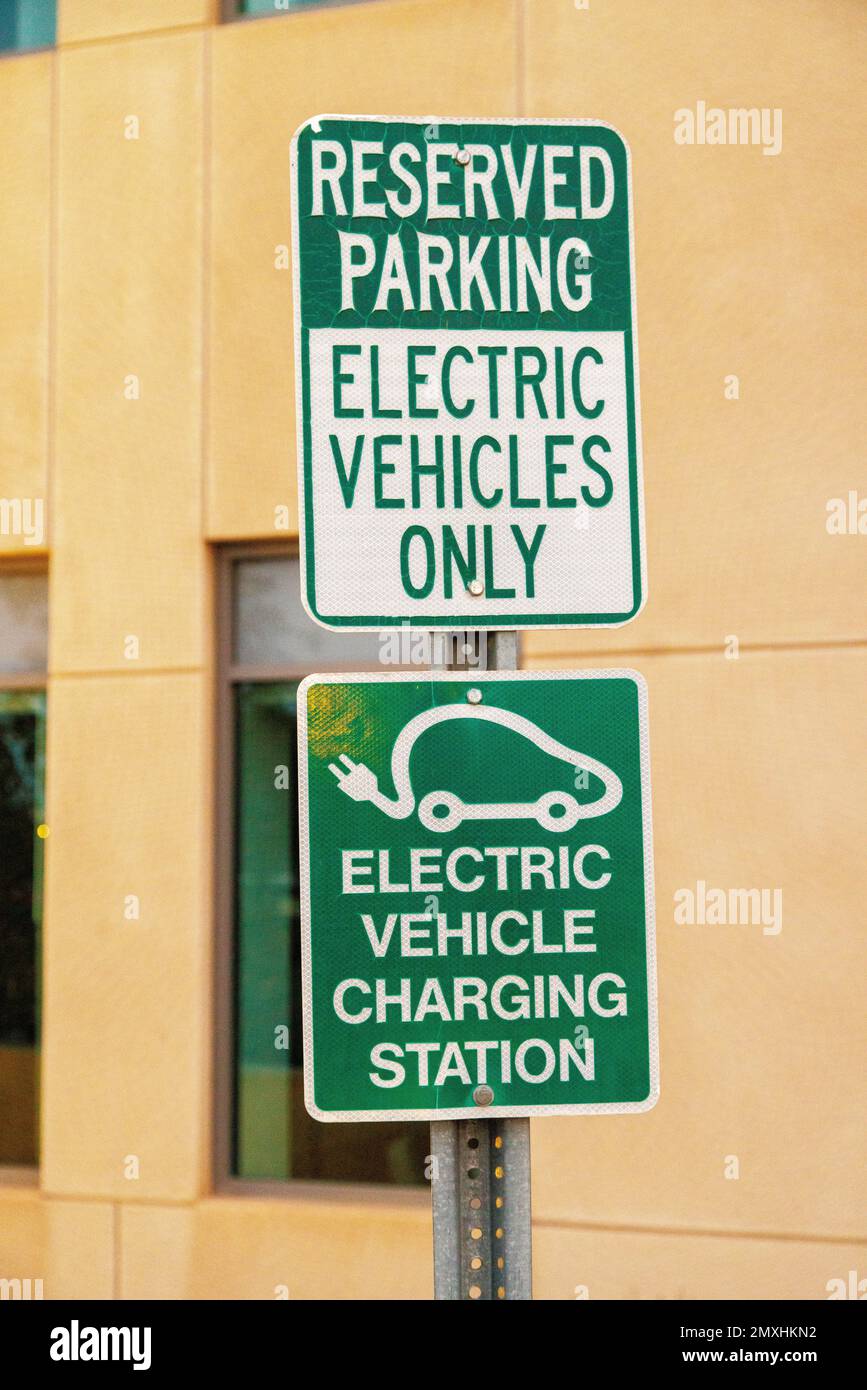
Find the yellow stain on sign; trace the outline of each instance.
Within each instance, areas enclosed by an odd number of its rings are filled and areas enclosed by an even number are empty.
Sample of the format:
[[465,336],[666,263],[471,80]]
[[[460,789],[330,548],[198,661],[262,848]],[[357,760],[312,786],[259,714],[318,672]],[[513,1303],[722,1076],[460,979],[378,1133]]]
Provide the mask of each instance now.
[[361,701],[357,701],[350,687],[326,684],[312,686],[308,693],[308,746],[314,756],[330,760],[342,753],[348,753],[357,760],[375,753],[375,733],[364,715]]

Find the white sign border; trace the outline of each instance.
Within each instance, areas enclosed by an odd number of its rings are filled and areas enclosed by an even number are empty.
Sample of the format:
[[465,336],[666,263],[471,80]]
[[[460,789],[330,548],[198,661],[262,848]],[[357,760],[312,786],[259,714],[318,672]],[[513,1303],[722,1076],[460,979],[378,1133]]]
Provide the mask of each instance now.
[[[298,483],[298,516],[301,601],[310,619],[328,631],[356,632],[399,630],[404,626],[416,629],[500,630],[513,629],[524,631],[616,629],[639,618],[648,598],[643,462],[643,442],[640,391],[633,186],[631,149],[623,133],[610,122],[591,118],[412,116],[330,113],[321,113],[306,119],[295,131],[290,143],[290,187],[295,394],[296,402],[296,460]],[[526,623],[506,614],[502,619],[473,613],[469,617],[456,614],[439,618],[411,616],[389,624],[325,621],[308,602],[303,375],[298,190],[298,140],[308,126],[315,132],[323,121],[374,121],[417,125],[478,125],[598,127],[612,131],[623,143],[626,160],[630,268],[633,402],[634,406],[636,511],[641,592],[639,606],[628,617],[608,622],[577,622],[568,617],[553,623]],[[632,537],[631,556],[635,547]]]
[[[644,1113],[656,1106],[660,1093],[654,885],[647,684],[641,673],[631,668],[594,668],[577,671],[478,671],[469,673],[449,671],[355,672],[327,672],[310,674],[300,684],[297,691],[299,820],[304,1094],[305,1108],[313,1118],[323,1122],[385,1122],[523,1118],[558,1115],[587,1115]],[[469,1106],[438,1109],[322,1111],[315,1102],[314,1089],[310,877],[310,853],[308,781],[307,692],[312,684],[330,684],[447,681],[474,685],[492,681],[615,679],[633,680],[638,694],[645,895],[648,1031],[650,1092],[646,1100],[638,1102],[523,1106]]]

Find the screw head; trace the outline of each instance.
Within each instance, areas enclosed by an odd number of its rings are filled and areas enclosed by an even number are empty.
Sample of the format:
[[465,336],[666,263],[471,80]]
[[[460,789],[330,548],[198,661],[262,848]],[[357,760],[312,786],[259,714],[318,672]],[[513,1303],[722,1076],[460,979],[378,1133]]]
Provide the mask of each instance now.
[[456,162],[461,166],[465,167],[470,164],[471,159],[471,155],[469,151],[461,149],[458,149],[455,155]]
[[487,1085],[478,1085],[473,1092],[473,1098],[476,1104],[481,1107],[486,1107],[492,1104],[494,1097],[493,1089]]
[[479,579],[478,578],[471,580],[467,587],[467,592],[473,596],[476,597],[483,595],[484,591],[484,583]]
[[482,692],[477,688],[471,688],[467,693],[468,702],[472,704],[479,704],[482,700]]

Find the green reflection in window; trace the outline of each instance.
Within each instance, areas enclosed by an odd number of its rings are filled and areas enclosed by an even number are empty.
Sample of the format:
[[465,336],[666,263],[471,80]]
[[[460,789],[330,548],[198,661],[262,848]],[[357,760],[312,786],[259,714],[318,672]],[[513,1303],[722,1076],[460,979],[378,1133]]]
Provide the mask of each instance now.
[[296,682],[240,683],[235,689],[236,776],[236,983],[234,1172],[249,1179],[316,1178],[347,1182],[420,1183],[425,1181],[424,1163],[430,1140],[427,1126],[419,1124],[322,1124],[308,1117],[303,1099],[296,737]]
[[240,13],[250,15],[269,15],[285,13],[297,8],[322,2],[322,0],[241,0]]
[[45,701],[44,692],[0,691],[0,916],[0,1116],[0,1163],[28,1165],[37,1163],[38,1140],[39,973],[43,872],[43,843],[35,833],[43,817]]

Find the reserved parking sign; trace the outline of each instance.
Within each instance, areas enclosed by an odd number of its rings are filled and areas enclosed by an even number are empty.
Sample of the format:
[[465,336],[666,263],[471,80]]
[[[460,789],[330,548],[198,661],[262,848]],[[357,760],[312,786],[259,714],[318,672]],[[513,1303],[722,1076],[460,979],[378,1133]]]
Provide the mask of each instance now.
[[645,599],[634,270],[629,152],[620,134],[596,121],[514,121],[323,116],[304,123],[292,144],[298,446],[304,603],[312,617],[328,627],[374,629],[396,626],[509,628],[615,626],[636,616]]

